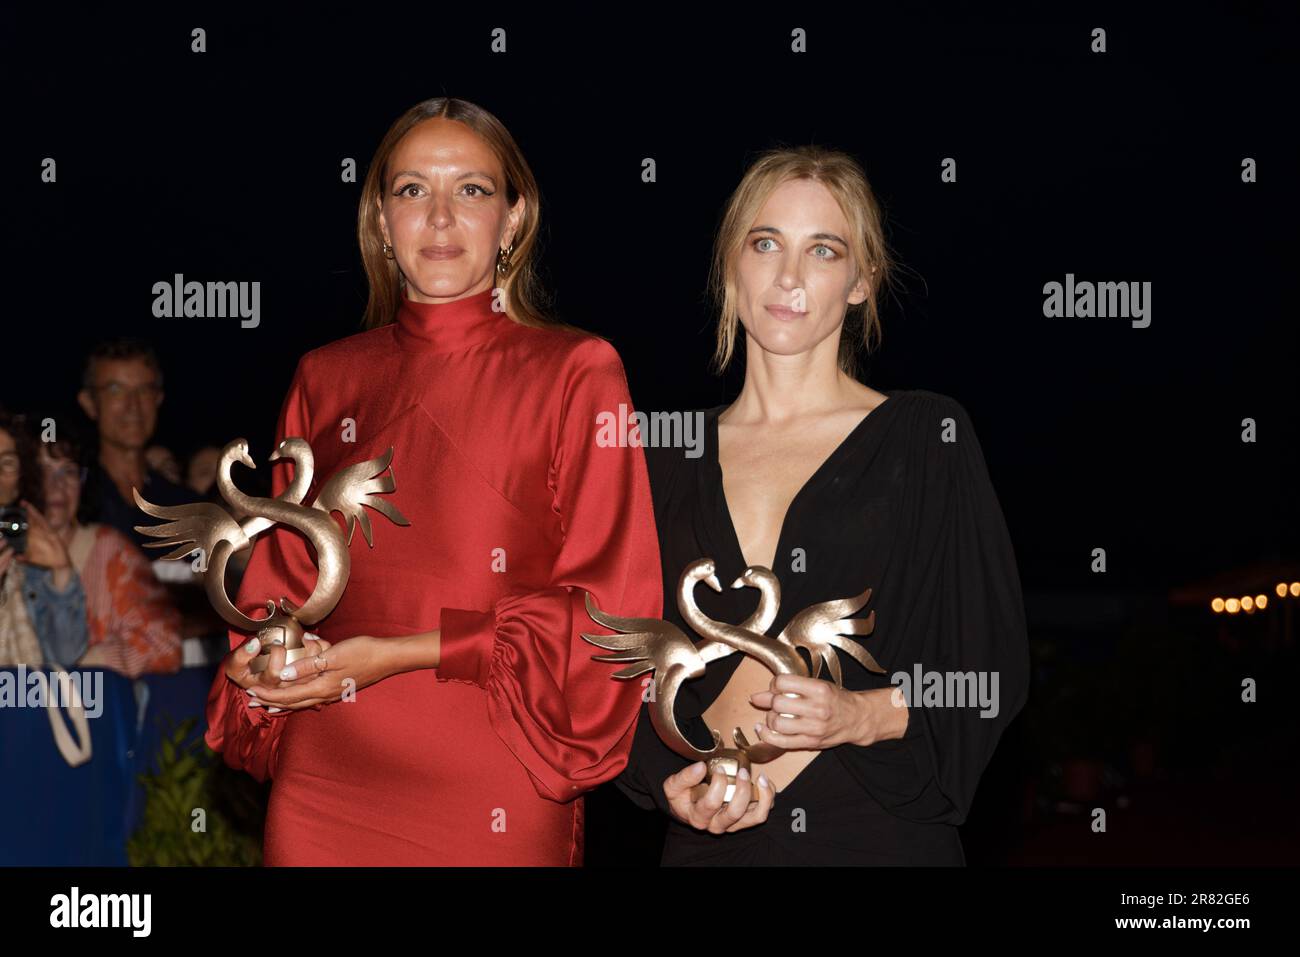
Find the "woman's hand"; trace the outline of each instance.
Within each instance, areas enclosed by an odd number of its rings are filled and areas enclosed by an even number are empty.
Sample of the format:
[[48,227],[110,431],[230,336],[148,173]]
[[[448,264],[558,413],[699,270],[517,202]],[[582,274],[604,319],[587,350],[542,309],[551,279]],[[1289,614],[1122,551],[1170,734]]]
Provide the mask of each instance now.
[[332,646],[323,639],[309,633],[303,637],[308,648],[317,647],[312,653],[287,666],[283,662],[283,650],[272,647],[272,662],[249,690],[252,701],[272,709],[301,710],[339,701],[345,693],[351,694],[395,673],[393,645],[388,641],[365,635],[356,636]]
[[71,568],[71,561],[66,546],[41,513],[30,502],[23,500],[22,504],[28,515],[28,529],[26,551],[18,560],[31,565],[48,568],[56,572]]
[[690,826],[716,834],[741,830],[764,822],[774,801],[775,791],[765,775],[760,773],[757,783],[755,803],[751,806],[751,796],[755,787],[746,768],[738,773],[732,799],[724,807],[723,800],[727,782],[726,775],[720,768],[715,770],[707,792],[698,800],[692,799],[692,789],[703,781],[708,765],[700,761],[665,779],[663,783],[664,792],[674,816]]
[[[260,642],[255,636],[247,642],[231,650],[224,659],[222,668],[228,678],[247,692],[255,691],[259,694],[247,694],[249,707],[261,707],[260,693],[289,684],[278,677],[285,667],[286,652],[282,645],[271,646],[268,667],[259,674],[253,674],[250,669],[251,663],[260,651]],[[329,642],[309,633],[304,638],[304,644],[309,652],[308,657],[301,658],[294,664],[297,668],[318,670],[317,662],[331,647]],[[278,713],[286,708],[267,706],[268,713]]]
[[[867,746],[877,741],[902,737],[907,727],[908,711],[898,687],[852,692],[828,681],[797,675],[774,675],[768,690],[750,695],[750,702],[754,707],[768,712],[765,724],[755,724],[755,732],[760,740],[787,750],[820,750],[846,743]],[[797,697],[784,697],[785,693],[794,693]]]

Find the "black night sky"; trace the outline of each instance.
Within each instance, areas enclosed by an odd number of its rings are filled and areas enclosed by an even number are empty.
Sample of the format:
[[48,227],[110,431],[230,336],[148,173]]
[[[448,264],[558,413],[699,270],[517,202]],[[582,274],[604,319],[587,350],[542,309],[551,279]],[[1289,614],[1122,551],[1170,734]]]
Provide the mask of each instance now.
[[[863,7],[849,29],[838,6],[671,13],[529,14],[472,6],[443,17],[427,6],[231,16],[214,4],[146,16],[85,10],[4,15],[5,142],[7,306],[0,403],[15,411],[72,409],[85,351],[101,337],[147,336],[161,352],[168,386],[157,438],[180,454],[244,434],[264,463],[280,403],[301,353],[358,331],[367,292],[355,241],[359,184],[339,180],[346,157],[363,171],[386,128],[410,105],[437,94],[471,99],[497,114],[520,144],[543,190],[543,275],[558,317],[607,336],[620,353],[639,410],[706,408],[735,398],[741,363],[723,380],[709,373],[713,313],[704,293],[712,241],[725,201],[758,150],[815,141],[858,156],[885,207],[899,283],[883,300],[883,348],[866,360],[865,381],[877,390],[926,389],[955,397],[971,414],[1012,536],[1032,618],[1042,595],[1122,593],[1162,602],[1173,589],[1246,567],[1293,568],[1300,559],[1300,334],[1297,330],[1297,71],[1293,34],[1276,8],[1257,4],[1178,7],[1181,15],[1144,18],[1124,9],[950,16],[918,4],[906,15]],[[260,281],[262,322],[253,330],[232,319],[155,319],[152,286],[179,273],[192,280]],[[1043,285],[1075,281],[1151,283],[1151,321],[1045,318]],[[790,53],[790,28],[808,30],[809,53]],[[1108,553],[1105,585],[1089,568],[1096,547]],[[508,54],[490,52],[492,28],[508,30]],[[190,53],[190,29],[207,29],[207,53]],[[1091,30],[1107,29],[1107,52],[1089,52]],[[57,184],[40,181],[43,158],[57,159]],[[940,181],[944,158],[957,159],[957,183]],[[656,159],[657,182],[641,181],[644,157]],[[1243,419],[1255,420],[1258,441],[1242,442]],[[1242,182],[1244,159],[1257,163],[1257,182]]]

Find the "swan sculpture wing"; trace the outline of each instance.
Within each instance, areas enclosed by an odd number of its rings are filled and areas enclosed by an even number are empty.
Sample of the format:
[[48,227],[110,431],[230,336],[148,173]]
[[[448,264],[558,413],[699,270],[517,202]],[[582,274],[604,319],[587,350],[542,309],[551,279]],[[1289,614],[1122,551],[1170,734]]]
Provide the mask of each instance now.
[[626,667],[614,673],[615,678],[631,678],[653,670],[660,676],[671,666],[676,665],[685,669],[685,677],[696,677],[704,674],[705,667],[691,639],[671,623],[661,619],[620,617],[607,614],[594,605],[590,592],[585,594],[588,615],[597,623],[620,633],[615,635],[592,635],[583,633],[582,637],[589,643],[617,653],[609,656],[593,656],[593,660],[608,662],[632,662]]
[[369,506],[387,517],[396,525],[409,527],[410,523],[391,502],[379,497],[380,493],[395,491],[395,476],[389,468],[394,449],[390,447],[386,452],[374,458],[339,470],[327,481],[311,507],[328,513],[339,511],[346,520],[348,536],[346,544],[350,545],[356,526],[360,525],[367,544],[373,547],[371,522],[363,506]]
[[170,560],[182,558],[198,548],[202,550],[210,574],[204,574],[204,588],[215,610],[228,623],[241,630],[257,630],[257,622],[238,610],[225,592],[224,581],[225,569],[231,555],[251,546],[251,540],[226,510],[215,504],[203,502],[173,506],[158,505],[147,502],[133,486],[133,497],[140,510],[155,518],[172,519],[156,526],[135,525],[135,531],[166,541],[144,543],[148,547],[179,546],[161,559]]
[[720,746],[720,734],[712,730],[713,747],[706,751],[695,746],[682,734],[673,717],[673,706],[677,692],[684,681],[705,674],[705,664],[691,639],[674,625],[661,619],[620,617],[607,614],[594,605],[591,594],[586,592],[587,614],[596,622],[621,634],[613,635],[582,634],[583,640],[616,653],[611,655],[593,656],[593,660],[615,663],[629,662],[627,666],[614,673],[613,677],[627,679],[653,671],[655,683],[655,706],[650,709],[651,724],[662,739],[678,753],[693,760],[714,756]]
[[867,588],[864,592],[851,598],[834,600],[813,605],[795,615],[778,637],[779,641],[809,651],[814,666],[813,677],[819,676],[824,662],[836,684],[842,686],[842,669],[833,649],[839,648],[873,673],[884,674],[885,670],[875,660],[858,642],[841,636],[871,634],[874,628],[874,609],[866,619],[849,617],[863,608],[870,598],[873,589]]
[[173,506],[156,505],[145,500],[133,485],[132,492],[136,505],[145,513],[154,517],[172,520],[162,524],[149,526],[135,525],[136,532],[167,540],[145,543],[146,547],[158,548],[179,545],[175,550],[161,557],[166,560],[181,558],[198,548],[202,549],[205,556],[213,556],[217,544],[224,540],[231,544],[233,552],[247,546],[250,541],[224,508],[212,503],[204,502]]

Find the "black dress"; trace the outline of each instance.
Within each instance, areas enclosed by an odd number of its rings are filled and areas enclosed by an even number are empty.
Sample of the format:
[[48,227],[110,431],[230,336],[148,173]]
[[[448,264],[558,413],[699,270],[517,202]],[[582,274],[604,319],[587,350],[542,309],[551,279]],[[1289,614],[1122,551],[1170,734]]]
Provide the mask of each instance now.
[[[1022,707],[1027,696],[1029,661],[1023,601],[1013,548],[973,427],[963,407],[950,397],[924,390],[899,390],[866,416],[796,493],[779,534],[774,571],[781,585],[781,604],[769,636],[777,636],[795,614],[813,604],[874,591],[857,618],[876,612],[873,634],[856,637],[887,673],[875,675],[837,649],[847,690],[888,687],[896,673],[982,676],[997,711],[971,700],[958,707],[953,697],[912,700],[905,737],[864,746],[842,745],[820,752],[777,798],[763,825],[716,836],[682,824],[670,816],[662,864],[965,864],[957,829],[969,812],[977,784],[1003,730]],[[715,560],[722,594],[700,584],[695,593],[699,609],[715,620],[739,624],[757,608],[757,590],[727,588],[746,567],[726,504],[717,449],[719,407],[703,412],[703,453],[691,459],[682,448],[646,447],[661,549],[665,619],[695,638],[678,611],[675,589],[684,566],[701,557]],[[643,706],[627,768],[615,782],[636,804],[669,812],[661,782],[690,763],[661,743]],[[705,675],[682,686],[675,706],[678,724],[693,743],[706,749],[712,740],[700,716],[720,694],[743,656],[738,652],[709,664]]]

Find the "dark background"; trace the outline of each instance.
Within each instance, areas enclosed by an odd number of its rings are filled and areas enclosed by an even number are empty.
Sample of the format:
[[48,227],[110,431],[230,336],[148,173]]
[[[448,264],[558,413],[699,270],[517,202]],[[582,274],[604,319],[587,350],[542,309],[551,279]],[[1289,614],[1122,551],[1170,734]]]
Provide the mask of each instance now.
[[[907,4],[906,14],[849,7],[629,9],[575,14],[429,5],[290,10],[237,16],[205,4],[143,15],[65,6],[4,18],[7,309],[0,403],[25,410],[72,403],[85,350],[101,336],[145,335],[161,352],[168,390],[156,438],[180,454],[244,434],[264,461],[281,400],[300,354],[358,330],[367,291],[355,240],[359,182],[384,130],[406,107],[435,94],[470,98],[496,113],[517,139],[542,186],[544,276],[559,317],[607,336],[622,354],[636,406],[643,410],[704,407],[732,400],[741,380],[709,374],[713,314],[703,292],[714,233],[724,202],[759,149],[816,141],[858,156],[884,205],[901,284],[883,302],[884,348],[865,362],[865,380],[877,390],[924,388],[953,396],[971,412],[1017,550],[1035,644],[1036,695],[998,752],[965,835],[971,862],[1050,859],[1057,830],[1074,834],[1061,772],[1078,746],[1038,738],[1030,724],[1112,722],[1102,792],[1153,815],[1134,835],[1191,806],[1193,815],[1149,855],[1167,862],[1228,819],[1241,831],[1221,853],[1259,861],[1296,849],[1294,814],[1272,819],[1258,800],[1293,801],[1294,715],[1284,704],[1296,661],[1289,603],[1230,624],[1208,611],[1208,581],[1238,581],[1253,594],[1297,577],[1297,415],[1295,34],[1281,4],[1179,5],[1160,17],[1093,6],[1024,15],[978,7],[963,15]],[[1042,286],[1071,272],[1079,280],[1152,282],[1153,322],[1144,330],[1123,319],[1044,319]],[[153,318],[151,285],[180,273],[190,280],[261,281],[262,322]],[[646,858],[657,823],[607,789],[590,800],[590,863]],[[1129,745],[1138,725],[1152,725],[1157,759],[1144,777]],[[1261,680],[1261,704],[1237,704],[1242,675]],[[1117,695],[1159,705],[1108,715]],[[808,30],[808,54],[789,52],[792,27]],[[1106,28],[1108,53],[1089,53],[1091,28]],[[490,53],[490,30],[508,30],[508,54]],[[205,27],[208,53],[190,53],[190,29]],[[58,160],[58,184],[39,181],[45,156]],[[958,160],[958,183],[940,182],[942,158]],[[357,159],[358,184],[339,181],[343,158]],[[1258,160],[1258,183],[1241,182],[1242,157]],[[1106,575],[1089,571],[1094,547],[1107,549]],[[658,182],[641,182],[642,158],[656,159]],[[1245,417],[1258,422],[1257,443],[1239,439]]]

